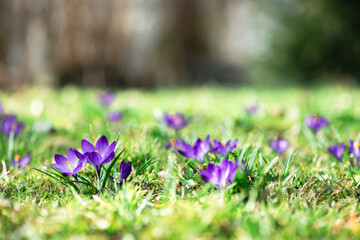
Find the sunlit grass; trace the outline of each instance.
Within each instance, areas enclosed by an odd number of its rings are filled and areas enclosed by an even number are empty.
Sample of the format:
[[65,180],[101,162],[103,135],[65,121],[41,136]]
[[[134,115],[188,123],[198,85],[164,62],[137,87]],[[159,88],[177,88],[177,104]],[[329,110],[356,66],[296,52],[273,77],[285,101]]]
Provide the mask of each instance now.
[[[15,139],[14,152],[23,155],[29,152],[31,156],[30,165],[23,171],[1,165],[0,190],[0,237],[8,239],[31,238],[72,238],[90,237],[99,239],[113,237],[132,239],[206,239],[253,238],[258,239],[355,238],[360,231],[358,207],[360,177],[358,168],[349,164],[349,157],[345,153],[344,163],[340,163],[327,152],[329,145],[356,139],[360,131],[360,107],[357,101],[360,91],[354,88],[326,87],[310,90],[291,88],[287,89],[215,88],[166,89],[150,91],[132,90],[118,91],[115,103],[106,109],[98,103],[98,90],[87,90],[68,87],[57,91],[43,88],[26,89],[13,94],[1,93],[0,98],[7,113],[15,113],[25,124],[25,131]],[[80,143],[83,138],[93,142],[104,133],[111,142],[118,136],[124,150],[122,158],[133,162],[133,174],[123,188],[117,190],[110,182],[105,190],[97,194],[89,189],[82,194],[64,186],[33,168],[45,169],[45,164],[53,163],[55,153],[64,155],[69,147],[80,148]],[[193,118],[192,123],[180,132],[179,136],[186,141],[192,143],[199,137],[203,139],[208,135],[223,141],[239,139],[238,147],[230,159],[244,158],[246,162],[245,174],[237,174],[235,183],[222,190],[203,183],[196,169],[204,166],[165,149],[165,141],[176,137],[175,131],[168,129],[156,119],[161,112],[182,112]],[[326,116],[330,122],[329,126],[315,134],[303,124],[305,116],[316,113]],[[290,149],[279,157],[269,146],[269,140],[280,136],[290,141]],[[113,123],[106,121],[107,112],[121,109],[125,115],[121,122]],[[54,130],[47,132],[34,131],[34,123],[45,120],[51,121]],[[255,116],[247,116],[245,107],[258,103],[261,111]],[[83,174],[94,180],[91,167],[85,167]],[[1,152],[0,159],[5,164],[7,160],[6,152]],[[143,171],[136,173],[148,160],[150,165]],[[7,139],[2,137],[2,151],[6,150]],[[120,160],[116,167],[118,172]]]

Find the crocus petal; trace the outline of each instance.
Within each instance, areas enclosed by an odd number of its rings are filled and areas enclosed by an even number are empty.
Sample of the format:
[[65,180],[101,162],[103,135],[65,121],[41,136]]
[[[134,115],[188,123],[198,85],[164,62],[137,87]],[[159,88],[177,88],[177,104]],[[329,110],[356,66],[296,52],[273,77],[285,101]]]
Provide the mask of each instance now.
[[82,139],[81,145],[83,153],[90,152],[96,151],[95,150],[95,149],[93,145],[91,143],[84,139],[83,141]]
[[103,158],[107,158],[111,152],[114,152],[116,144],[115,142],[116,141],[112,142],[105,152],[106,153],[102,156]]
[[111,152],[108,157],[103,160],[102,160],[101,164],[104,164],[109,162],[113,160],[115,156],[115,153],[113,152]]
[[84,154],[80,153],[78,150],[74,148],[74,151],[77,157],[80,159],[82,158]]
[[217,178],[213,180],[215,181],[211,181],[211,183],[218,187],[223,188],[226,186],[226,177],[225,179],[226,164],[222,165],[224,166],[218,165],[216,166],[214,170],[214,174],[216,177]]
[[194,156],[192,152],[187,152],[180,150],[178,150],[179,153],[184,156],[189,158],[193,158],[193,156]]
[[102,159],[101,155],[95,152],[91,152],[90,154],[89,152],[88,158],[88,162],[92,165],[98,170],[102,166],[101,161],[102,163]]
[[69,148],[67,152],[67,162],[68,160],[70,164],[72,169],[73,169],[77,166],[78,160],[76,154],[75,154],[73,149]]
[[104,156],[104,155],[106,151],[109,146],[109,144],[107,139],[104,134],[103,136],[100,137],[97,142],[95,147],[96,149],[97,150],[98,150],[100,155],[103,156]]
[[72,172],[62,172],[62,176],[63,175],[67,177],[71,176],[72,174]]
[[63,156],[58,154],[56,154],[54,155],[55,161],[56,163],[60,165],[66,164],[67,159]]
[[76,175],[82,168],[85,163],[86,162],[80,162],[77,167],[73,170],[72,175]]
[[51,164],[51,166],[52,166],[61,172],[62,174],[67,173],[65,174],[69,173],[70,174],[65,176],[69,176],[71,175],[71,171],[68,166],[60,164]]
[[179,148],[180,147],[186,152],[191,152],[192,150],[192,146],[186,143],[180,139],[178,141]]
[[211,142],[209,134],[206,138],[205,142],[205,146],[207,146],[207,148],[211,147]]
[[88,162],[88,159],[89,153],[84,153],[86,154],[82,154],[79,158],[79,160],[78,164],[83,163],[84,163],[84,164]]
[[238,139],[237,139],[232,142],[230,142],[230,152],[234,152],[232,151],[236,148],[238,141]]
[[214,176],[212,172],[203,170],[199,170],[199,173],[201,177],[205,182],[209,182],[209,183],[213,180]]

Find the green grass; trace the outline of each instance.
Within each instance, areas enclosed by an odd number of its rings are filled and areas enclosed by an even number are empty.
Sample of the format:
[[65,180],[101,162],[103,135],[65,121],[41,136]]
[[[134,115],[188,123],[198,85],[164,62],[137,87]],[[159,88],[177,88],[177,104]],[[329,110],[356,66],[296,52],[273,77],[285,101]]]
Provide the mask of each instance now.
[[[26,124],[25,131],[15,139],[14,152],[24,156],[28,151],[31,155],[30,165],[22,172],[7,165],[7,137],[1,136],[0,159],[7,167],[0,166],[0,239],[84,239],[118,239],[286,239],[343,239],[356,238],[360,232],[359,213],[359,168],[351,166],[347,153],[343,164],[338,163],[326,150],[329,145],[357,138],[360,132],[360,106],[358,102],[360,89],[337,86],[308,90],[292,88],[280,89],[223,88],[167,89],[152,91],[126,90],[117,92],[116,102],[108,110],[101,107],[97,101],[98,90],[85,90],[69,87],[57,91],[43,88],[25,89],[13,94],[0,93],[0,98],[7,113],[14,113]],[[133,172],[130,180],[122,189],[116,189],[114,183],[110,181],[102,192],[97,194],[90,188],[85,188],[84,194],[78,193],[33,168],[46,169],[45,164],[53,163],[55,153],[64,155],[69,147],[79,148],[82,138],[93,141],[104,134],[113,142],[120,134],[119,141],[124,152],[121,157],[133,162]],[[247,164],[245,174],[238,172],[235,182],[223,191],[201,181],[197,169],[203,167],[194,160],[190,161],[164,147],[165,141],[175,137],[175,132],[166,128],[155,119],[159,111],[179,112],[193,116],[193,122],[179,133],[181,138],[191,143],[210,134],[212,139],[217,138],[221,140],[239,139],[238,147],[229,159],[243,156]],[[315,113],[325,115],[332,123],[315,135],[304,124],[304,116]],[[280,135],[288,139],[292,147],[282,156],[277,157],[267,144],[269,140]],[[126,117],[119,123],[109,123],[104,114],[111,109],[123,109]],[[34,122],[48,120],[52,122],[55,131],[44,133],[33,130]],[[262,109],[258,116],[248,117],[244,110],[244,106],[258,102]],[[95,181],[95,175],[91,166],[87,166],[80,172]],[[40,100],[44,106],[43,112],[37,114],[34,100]],[[114,169],[119,172],[120,160]],[[141,167],[151,159],[146,169]]]

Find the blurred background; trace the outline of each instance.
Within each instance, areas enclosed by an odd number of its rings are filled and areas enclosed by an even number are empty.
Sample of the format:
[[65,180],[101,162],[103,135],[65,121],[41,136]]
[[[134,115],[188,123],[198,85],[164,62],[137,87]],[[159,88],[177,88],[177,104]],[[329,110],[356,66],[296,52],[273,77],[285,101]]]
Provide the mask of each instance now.
[[321,83],[325,82],[356,83],[360,78],[360,24],[360,1],[322,0],[275,0],[269,1],[251,0],[179,0],[173,1],[159,0],[0,0],[0,89],[15,89],[24,85],[47,85],[56,87],[71,84],[87,87],[148,87],[214,84],[228,85],[241,84],[276,84],[280,85]]

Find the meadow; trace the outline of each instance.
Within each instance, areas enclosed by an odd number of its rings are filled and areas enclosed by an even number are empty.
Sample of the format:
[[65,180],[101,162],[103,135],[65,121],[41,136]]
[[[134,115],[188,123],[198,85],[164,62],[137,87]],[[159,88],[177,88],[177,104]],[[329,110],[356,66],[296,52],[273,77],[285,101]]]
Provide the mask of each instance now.
[[[16,136],[1,133],[0,152],[1,167],[0,184],[0,239],[7,239],[243,239],[355,239],[360,232],[359,213],[359,159],[360,107],[357,101],[360,89],[341,86],[326,86],[308,89],[302,88],[229,88],[215,87],[145,90],[118,90],[113,102],[104,107],[100,102],[99,95],[105,91],[94,89],[82,89],[71,86],[56,90],[42,87],[24,88],[12,93],[0,92],[0,101],[3,107],[2,122],[8,114],[14,114],[24,127]],[[63,175],[50,165],[55,163],[54,154],[65,155],[70,147],[85,152],[81,142],[85,139],[93,145],[104,134],[110,143],[116,141],[115,155],[103,165],[99,180],[93,165],[85,162],[78,174],[79,180]],[[210,148],[214,149],[216,138],[220,147],[225,146],[226,142],[237,140],[236,145],[224,154],[209,152],[207,147],[203,161],[185,156],[178,151],[177,138],[193,147],[199,137],[203,144],[208,135],[211,140]],[[201,174],[212,168],[209,164],[219,164],[227,158],[236,168],[233,176],[225,179],[221,184],[211,180],[207,182]],[[187,120],[187,125],[177,131],[165,123],[164,118],[165,113],[183,113]],[[306,118],[314,115],[326,118],[327,124],[315,131],[306,124]],[[270,141],[280,137],[287,140],[290,147],[280,152],[269,145]],[[337,159],[327,148],[345,143],[346,148]],[[10,163],[23,158],[27,153],[31,158],[24,168]],[[123,181],[123,171],[120,167],[124,158],[126,164],[131,162],[131,169]],[[119,119],[109,120],[108,114],[120,111]],[[256,111],[251,110],[255,105]]]

